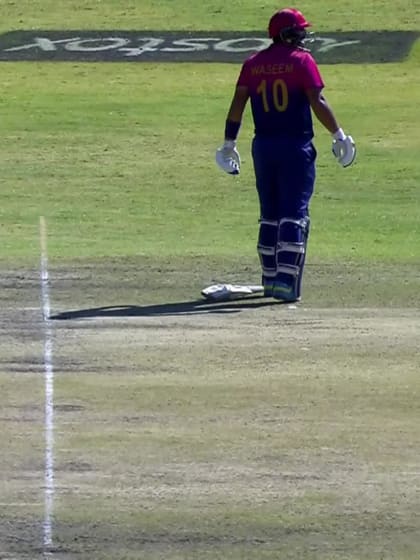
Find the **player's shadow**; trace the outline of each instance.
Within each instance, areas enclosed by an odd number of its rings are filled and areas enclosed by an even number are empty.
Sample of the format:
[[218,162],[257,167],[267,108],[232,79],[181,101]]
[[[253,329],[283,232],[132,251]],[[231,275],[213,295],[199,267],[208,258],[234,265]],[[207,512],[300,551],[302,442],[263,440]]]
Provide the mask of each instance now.
[[216,313],[221,314],[238,313],[246,309],[255,309],[275,305],[284,304],[285,302],[270,299],[266,299],[261,296],[249,296],[245,299],[223,302],[211,302],[204,300],[185,301],[181,302],[141,306],[133,305],[108,306],[67,311],[61,312],[50,316],[49,319],[54,320],[73,320],[89,318],[111,318],[134,317],[166,316],[183,315],[212,314]]

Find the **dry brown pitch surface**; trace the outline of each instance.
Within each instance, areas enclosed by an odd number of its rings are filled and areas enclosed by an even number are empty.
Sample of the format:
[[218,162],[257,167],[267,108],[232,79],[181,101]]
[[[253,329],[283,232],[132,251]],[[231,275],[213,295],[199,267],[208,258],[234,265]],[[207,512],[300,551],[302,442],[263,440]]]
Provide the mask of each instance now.
[[[420,549],[420,471],[419,372],[420,311],[418,305],[387,306],[371,305],[340,305],[340,296],[331,306],[311,300],[294,307],[257,298],[212,306],[199,300],[199,287],[204,280],[199,274],[173,270],[164,288],[147,284],[148,272],[115,264],[107,273],[87,265],[51,270],[50,294],[53,318],[49,321],[54,375],[54,495],[52,559],[208,560],[212,559],[369,560],[415,560]],[[38,271],[6,271],[2,276],[0,380],[2,403],[0,416],[1,458],[0,559],[43,559],[45,444],[44,384],[46,323],[42,320]],[[156,281],[160,271],[153,269],[151,275]],[[314,289],[321,282],[312,274]]]

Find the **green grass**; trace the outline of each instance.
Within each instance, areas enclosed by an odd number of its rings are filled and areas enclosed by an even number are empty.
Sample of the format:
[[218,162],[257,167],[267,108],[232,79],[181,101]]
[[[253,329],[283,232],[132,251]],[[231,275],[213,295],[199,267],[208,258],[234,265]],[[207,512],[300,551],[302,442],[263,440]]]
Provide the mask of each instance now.
[[[258,212],[249,147],[252,132],[249,111],[242,127],[239,147],[244,161],[242,176],[237,180],[221,175],[214,165],[214,149],[221,141],[225,117],[239,65],[145,64],[3,63],[0,102],[1,123],[0,158],[3,185],[1,232],[3,259],[32,259],[38,253],[38,218],[43,214],[48,221],[51,257],[57,259],[156,254],[233,256],[240,251],[246,256],[254,254]],[[321,67],[327,84],[326,93],[344,128],[352,133],[359,147],[357,165],[347,170],[339,169],[331,157],[329,136],[317,125],[316,144],[319,152],[317,189],[312,206],[311,255],[316,262],[334,259],[418,262],[420,185],[417,160],[420,144],[417,131],[420,43],[405,63],[382,65],[338,65]],[[7,17],[0,22],[4,30],[19,28],[144,28],[247,29],[264,28],[272,10],[264,3],[232,2],[227,10],[224,3],[142,2],[141,15],[135,2],[125,3],[122,9],[117,2],[46,2],[8,2]],[[418,6],[378,1],[367,4],[359,1],[337,11],[331,2],[301,3],[301,9],[323,29],[394,29],[418,29],[420,18]]]
[[[239,65],[145,64],[3,63],[0,103],[1,130],[0,155],[3,185],[1,232],[3,258],[29,260],[38,254],[38,221],[41,214],[48,220],[51,257],[57,259],[156,254],[233,256],[240,251],[246,256],[254,254],[258,211],[249,147],[252,134],[250,114],[246,115],[240,137],[240,149],[244,164],[240,180],[222,176],[214,164],[214,149],[222,140],[224,121]],[[339,169],[331,157],[329,136],[317,125],[316,144],[319,152],[317,189],[312,206],[311,255],[316,262],[334,259],[418,262],[420,181],[417,159],[420,143],[417,127],[420,49],[417,45],[406,63],[367,66],[347,65],[321,67],[327,84],[326,93],[344,128],[352,133],[359,147],[357,164],[349,170]],[[2,28],[150,28],[243,29],[264,27],[272,10],[263,3],[232,3],[228,11],[222,2],[202,3],[174,2],[142,2],[141,19],[135,2],[125,3],[123,10],[115,2],[61,3],[8,2],[8,17],[1,22]],[[376,1],[368,4],[355,3],[347,11],[333,9],[331,2],[321,2],[315,10],[308,2],[300,6],[309,17],[329,25],[324,29],[390,29],[398,20],[398,29],[419,28],[418,8],[411,6],[409,19],[401,18],[401,5]]]
[[[4,189],[2,223],[3,257],[29,258],[37,252],[38,217],[44,214],[49,226],[51,256],[57,258],[163,254],[232,256],[240,249],[246,256],[254,253],[258,209],[249,147],[252,133],[249,111],[244,119],[239,146],[243,159],[243,174],[237,179],[222,175],[214,165],[214,150],[222,138],[225,115],[237,72],[236,65],[202,65],[46,64],[3,64],[1,114],[3,133],[0,143]],[[318,171],[317,188],[312,207],[313,217],[311,252],[316,260],[336,258],[418,261],[420,185],[417,159],[420,143],[416,128],[417,108],[415,93],[420,86],[420,73],[415,62],[410,63],[363,67],[348,65],[321,68],[328,86],[325,91],[344,127],[354,135],[358,149],[358,162],[346,171],[338,167],[331,156],[329,135],[317,125]]]
[[[232,0],[228,5],[222,0],[211,0],[207,2],[192,2],[188,0],[142,0],[140,8],[138,0],[129,0],[122,4],[117,0],[63,1],[41,0],[6,0],[6,16],[0,23],[1,28],[5,30],[24,28],[53,29],[71,28],[76,29],[178,29],[229,30],[266,29],[268,17],[280,6],[261,0],[254,1]],[[355,0],[350,4],[338,7],[330,0],[321,0],[315,4],[308,0],[302,0],[298,6],[314,24],[318,30],[370,30],[419,29],[420,7],[415,0],[404,1],[372,0],[368,3],[361,0]]]

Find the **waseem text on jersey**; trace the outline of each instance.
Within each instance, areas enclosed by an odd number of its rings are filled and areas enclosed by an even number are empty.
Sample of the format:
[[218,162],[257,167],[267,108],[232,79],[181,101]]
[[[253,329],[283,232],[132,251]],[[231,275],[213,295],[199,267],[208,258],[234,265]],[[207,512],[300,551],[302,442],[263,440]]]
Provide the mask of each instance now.
[[278,64],[269,64],[253,66],[251,68],[251,75],[255,76],[265,74],[269,74],[271,75],[276,74],[293,73],[293,64],[284,64],[280,63]]

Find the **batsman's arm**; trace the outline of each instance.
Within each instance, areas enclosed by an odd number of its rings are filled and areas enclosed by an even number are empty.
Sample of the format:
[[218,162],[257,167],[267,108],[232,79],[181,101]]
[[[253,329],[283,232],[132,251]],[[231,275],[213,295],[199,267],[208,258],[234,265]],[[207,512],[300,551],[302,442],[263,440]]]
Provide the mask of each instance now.
[[227,116],[225,131],[225,140],[236,140],[240,127],[245,107],[249,97],[249,91],[247,86],[236,86],[236,87]]
[[333,140],[332,151],[337,160],[343,167],[347,167],[353,163],[356,155],[356,147],[352,137],[345,134],[343,130],[339,125],[331,108],[323,95],[321,88],[311,88],[306,90],[306,94],[310,103],[310,105],[316,117],[327,130],[331,133]]
[[241,162],[239,153],[236,147],[236,142],[241,124],[243,114],[249,95],[247,87],[237,85],[235,90],[227,116],[224,134],[224,145],[216,150],[216,162],[222,170],[232,175],[239,175]]
[[322,90],[318,88],[311,88],[306,90],[306,94],[313,112],[321,124],[333,135],[340,129],[339,125],[331,108],[322,93]]

